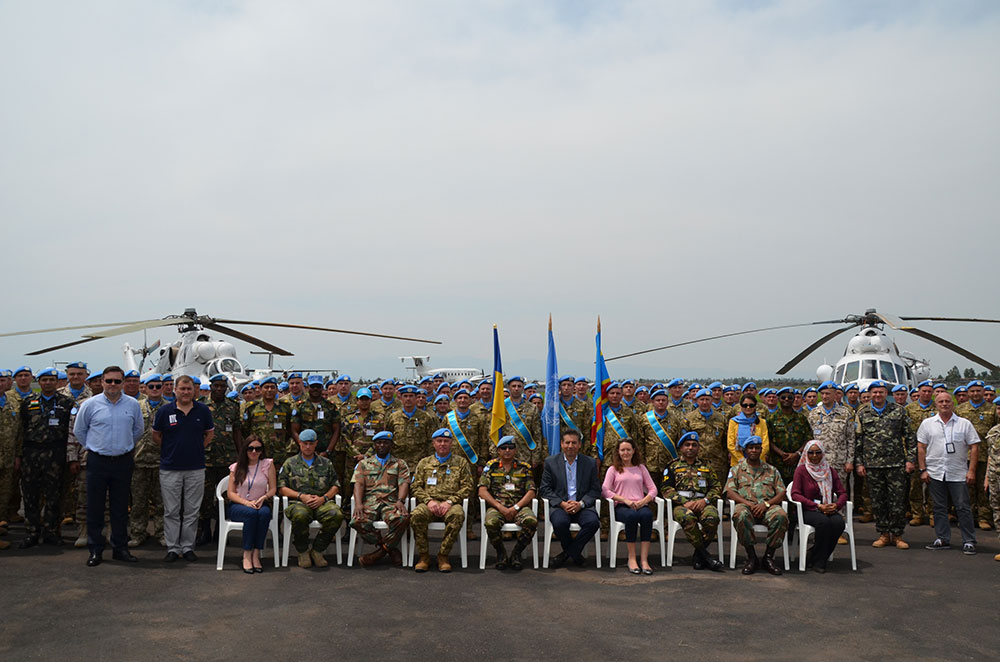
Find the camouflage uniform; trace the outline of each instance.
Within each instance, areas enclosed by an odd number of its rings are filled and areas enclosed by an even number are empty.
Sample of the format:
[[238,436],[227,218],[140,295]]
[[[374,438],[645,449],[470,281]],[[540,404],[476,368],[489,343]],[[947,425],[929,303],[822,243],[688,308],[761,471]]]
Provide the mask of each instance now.
[[[766,417],[769,433],[769,439],[772,449],[776,448],[787,453],[797,453],[812,436],[812,430],[805,415],[793,411],[787,415],[779,408],[775,413],[769,413]],[[800,456],[794,455],[792,459],[787,462],[779,457],[776,452],[772,452],[770,456],[772,466],[776,467],[786,484],[791,484]]]
[[379,414],[383,419],[387,419],[392,412],[399,410],[402,408],[400,398],[394,396],[392,400],[387,403],[381,398],[374,400],[371,404],[371,410]]
[[[933,516],[933,503],[930,490],[920,478],[920,472],[915,471],[911,475],[908,495],[910,511],[914,519],[918,518],[925,520]],[[926,408],[922,407],[918,401],[908,403],[904,408],[910,419],[911,430],[916,431],[923,420],[933,417],[937,412],[933,399]]]
[[612,410],[608,404],[608,411],[605,415],[603,449],[603,461],[598,456],[597,449],[592,447],[590,456],[599,462],[600,473],[599,480],[603,481],[604,476],[612,464],[614,453],[621,438],[620,434],[608,419],[607,413],[613,413],[618,421],[627,437],[634,440],[638,445],[639,424],[629,408],[620,405],[617,411]]
[[131,508],[129,514],[129,541],[139,545],[147,536],[150,509],[153,509],[154,535],[163,538],[163,512],[162,495],[159,483],[160,450],[152,440],[152,426],[156,413],[167,401],[161,398],[154,407],[146,397],[139,400],[144,424],[144,433],[136,443],[134,451],[134,466],[131,487]]
[[880,534],[901,536],[906,524],[905,512],[908,489],[908,477],[904,467],[907,462],[916,463],[916,438],[905,410],[894,402],[887,401],[881,415],[876,412],[870,403],[859,407],[857,415],[855,453],[856,463],[865,467],[877,529]]
[[446,527],[439,554],[448,555],[462,530],[464,522],[464,512],[462,506],[462,500],[470,496],[475,485],[471,471],[471,466],[464,455],[453,450],[449,458],[445,463],[440,463],[435,455],[424,457],[416,466],[412,483],[412,493],[418,504],[411,513],[411,523],[417,551],[423,555],[429,553],[428,532],[428,525],[434,518],[426,504],[431,500],[442,501],[451,501],[452,505],[443,518]]
[[[490,495],[504,507],[515,507],[527,493],[535,490],[531,466],[515,459],[512,466],[509,470],[504,469],[499,458],[489,460],[477,485],[486,488]],[[513,522],[522,528],[517,538],[522,547],[530,543],[538,525],[538,521],[529,504],[519,509]],[[502,544],[502,526],[507,522],[496,508],[487,507],[484,523],[490,545],[495,547]]]
[[[322,397],[318,402],[314,402],[307,396],[298,402],[296,414],[293,416],[292,423],[299,426],[298,430],[311,429],[317,433],[317,453],[324,453],[333,463],[338,476],[348,476],[348,469],[353,470],[354,462],[348,468],[346,460],[346,455],[339,440],[339,433],[335,447],[330,451],[330,446],[333,441],[334,435],[338,433],[340,428],[340,414],[335,404]],[[349,486],[348,489],[344,492],[350,494]]]
[[[785,490],[785,485],[777,469],[762,461],[759,468],[752,468],[744,458],[732,469],[725,487],[726,492],[733,490],[743,498],[752,502],[762,503],[773,498]],[[789,524],[788,514],[779,505],[771,505],[759,522],[768,528],[766,543],[768,548],[775,549],[781,545]],[[738,503],[734,509],[732,519],[736,530],[739,543],[744,546],[755,545],[756,538],[753,528],[756,521],[747,505]]]
[[357,409],[357,399],[353,393],[343,400],[340,395],[336,394],[329,398],[328,399],[335,407],[341,420],[343,420],[353,411]]
[[[715,540],[720,519],[717,502],[721,497],[721,483],[712,465],[698,458],[692,464],[681,458],[665,471],[661,496],[673,501],[673,517],[682,527],[687,539],[695,549],[705,548]],[[700,516],[684,506],[685,502],[704,498],[707,503]],[[726,469],[728,473],[728,460]]]
[[[489,460],[491,455],[495,455],[495,448],[488,438],[490,421],[476,414],[469,410],[463,419],[456,409],[455,416],[456,423],[477,456],[476,466],[478,475]],[[439,425],[452,431],[454,440],[453,445],[453,450],[471,461],[461,446],[451,424],[447,419]]]
[[[63,474],[65,469],[70,416],[75,404],[72,398],[57,392],[48,399],[39,394],[21,401],[20,414],[21,429],[20,440],[16,445],[16,456],[22,458],[21,469],[21,487],[23,496],[27,536],[31,538],[58,534],[61,518],[60,508]],[[42,508],[44,501],[44,516]]]
[[626,402],[623,398],[622,405],[628,407],[632,411],[633,415],[637,418],[646,412],[650,408],[637,398],[633,398],[632,403]]
[[987,476],[989,483],[989,497],[994,516],[994,528],[1000,533],[1000,423],[987,432],[985,440],[985,453],[987,457]]
[[237,453],[234,431],[239,429],[241,419],[238,403],[225,397],[221,402],[215,402],[209,396],[204,403],[210,410],[214,426],[214,434],[209,446],[205,448],[205,486],[201,509],[201,519],[210,520],[218,514],[215,492],[218,483],[229,475],[229,467],[236,461]]
[[72,432],[75,421],[75,414],[81,403],[93,395],[91,389],[85,384],[79,393],[74,395],[71,388],[67,385],[57,391],[62,394],[73,399],[75,404],[69,425],[69,435],[66,462],[79,462],[77,475],[73,475],[67,471],[64,476],[63,495],[63,512],[67,515],[74,513],[75,523],[84,528],[86,524],[86,453],[76,442]]
[[[289,502],[283,511],[291,522],[292,532],[291,537],[293,545],[300,555],[305,553],[309,548],[309,525],[315,519],[322,528],[313,541],[312,549],[321,554],[329,545],[344,519],[342,511],[332,499],[314,509],[290,496]],[[299,493],[322,496],[335,486],[341,486],[331,460],[316,454],[310,467],[299,453],[284,461],[278,476],[278,489],[287,488]]]
[[[640,417],[638,437],[641,441],[643,454],[649,472],[658,489],[662,483],[663,471],[674,461],[675,456],[671,455],[656,434],[648,419],[650,414],[656,417],[655,410],[651,409]],[[659,422],[670,439],[676,445],[683,432],[683,419],[679,418],[676,413],[668,409],[663,418]]]
[[[513,435],[516,439],[516,448],[515,459],[532,467],[536,467],[542,464],[547,455],[546,444],[542,431],[540,411],[524,397],[519,404],[513,404],[525,425],[535,444],[535,450],[530,449],[526,440],[510,421],[500,433],[500,436]],[[490,458],[497,457],[496,445],[487,441],[488,454]],[[489,421],[486,425],[487,437],[489,430]]]
[[705,417],[698,409],[688,413],[683,422],[683,429],[685,433],[691,431],[696,432],[699,436],[700,447],[699,456],[699,461],[708,464],[714,472],[716,477],[727,476],[730,467],[729,454],[727,446],[727,436],[728,426],[725,415],[719,409],[713,409],[709,417]]
[[[581,444],[581,452],[589,455],[589,449],[590,445],[589,434],[591,420],[588,403],[575,398],[574,397],[568,406],[564,400],[560,399],[559,403],[565,410],[576,429],[582,434]],[[569,426],[560,413],[560,435],[573,428]]]
[[[968,420],[972,423],[980,439],[985,439],[990,430],[1000,422],[997,413],[997,406],[985,400],[978,408],[969,400],[955,408],[955,414]],[[984,522],[992,524],[994,515],[987,496],[983,488],[986,477],[987,458],[985,453],[980,452],[976,469],[976,476],[974,484],[970,489],[970,501],[974,518],[978,522]]]
[[812,432],[812,438],[818,440],[823,444],[825,456],[830,466],[836,470],[846,490],[848,475],[844,468],[847,463],[853,464],[854,460],[855,434],[855,417],[853,411],[849,408],[836,403],[831,413],[827,414],[824,405],[820,404],[808,413],[807,419]]
[[372,449],[372,439],[376,433],[384,430],[384,417],[370,409],[366,414],[362,414],[359,410],[354,410],[346,413],[341,417],[342,425],[341,434],[338,446],[342,446],[350,459],[369,454]]
[[391,412],[385,422],[385,430],[393,433],[393,451],[396,456],[406,462],[407,466],[416,467],[418,463],[432,451],[431,436],[437,427],[434,419],[424,412],[415,409],[412,415],[407,415],[401,408]]
[[242,435],[245,440],[252,433],[262,442],[267,456],[273,458],[276,466],[283,466],[286,459],[299,453],[292,433],[291,424],[296,410],[287,401],[277,400],[269,412],[262,401],[251,402],[244,409],[242,419]]
[[675,403],[672,398],[669,398],[667,410],[674,412],[682,419],[689,413],[695,409],[696,405],[689,400],[683,398],[679,403]]
[[[350,524],[366,543],[392,548],[397,546],[402,536],[406,534],[409,521],[409,517],[405,510],[400,511],[396,506],[399,500],[399,486],[409,483],[410,473],[406,463],[393,456],[389,456],[384,467],[374,455],[363,458],[355,467],[351,482],[362,486],[364,498],[362,504],[355,503],[355,511]],[[373,527],[376,521],[383,521],[388,525],[388,529],[384,534]],[[364,520],[359,520],[358,514],[362,509],[365,514]]]
[[20,429],[19,406],[15,406],[15,400],[4,393],[0,407],[0,520],[6,521],[10,513],[14,486],[14,462]]
[[[7,520],[13,520],[17,518],[17,512],[20,506],[22,499],[20,484],[20,471],[15,471],[9,501],[10,512],[6,513],[0,513],[0,519]],[[21,393],[15,385],[5,393],[8,400],[11,402],[18,420],[18,434],[20,434],[20,412],[21,402],[27,397],[33,396],[35,392],[29,389],[28,393]]]

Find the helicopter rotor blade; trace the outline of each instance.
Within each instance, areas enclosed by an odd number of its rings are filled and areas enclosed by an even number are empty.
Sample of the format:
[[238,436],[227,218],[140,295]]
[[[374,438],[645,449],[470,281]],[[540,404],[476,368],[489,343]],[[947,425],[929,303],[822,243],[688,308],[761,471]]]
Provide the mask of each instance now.
[[852,329],[855,325],[845,327],[841,328],[827,334],[820,338],[794,357],[779,369],[776,374],[781,375],[785,374],[816,349],[838,335],[848,330]]
[[903,318],[898,317],[890,314],[875,312],[873,314],[883,321],[887,325],[896,330],[904,330],[912,328],[904,323]]
[[24,354],[27,356],[35,356],[61,349],[62,349],[98,340],[101,338],[86,338],[70,342],[34,351]]
[[356,335],[400,340],[433,344],[441,344],[441,341],[429,340],[391,335],[323,327],[282,323],[276,323],[242,320],[220,319],[215,319],[214,322],[223,322],[229,324],[249,325],[321,331]]
[[940,317],[907,317],[905,316],[900,318],[901,320],[914,321],[945,321],[968,322],[995,323],[1000,323],[1000,320],[994,319],[966,318]]
[[284,356],[294,356],[292,353],[277,346],[255,337],[237,330],[229,328],[220,324],[214,322],[212,323],[203,323],[204,328],[210,329],[254,345],[266,350],[274,354]]
[[147,320],[134,323],[109,329],[105,329],[84,335],[90,338],[104,338],[141,331],[152,328],[162,327],[188,323],[192,322],[191,318],[180,316],[170,316],[170,317],[157,320]]
[[956,353],[993,371],[1000,371],[1000,367],[945,339],[917,328],[903,328],[902,330],[918,336],[947,348]]
[[0,337],[7,337],[45,333],[60,331],[86,329],[118,326],[139,323],[136,321],[130,322],[119,322],[98,324],[94,324],[60,327],[23,331],[4,333],[0,334]]

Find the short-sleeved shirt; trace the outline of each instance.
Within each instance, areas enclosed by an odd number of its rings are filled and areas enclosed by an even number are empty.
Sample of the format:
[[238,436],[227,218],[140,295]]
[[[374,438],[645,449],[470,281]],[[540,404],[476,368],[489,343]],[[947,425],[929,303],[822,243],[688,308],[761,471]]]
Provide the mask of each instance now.
[[980,439],[972,423],[954,413],[945,424],[938,413],[921,422],[917,431],[917,442],[926,445],[925,461],[929,475],[933,480],[952,482],[964,481],[968,467],[969,446],[980,443]]
[[513,507],[530,491],[535,490],[531,466],[525,463],[514,460],[510,469],[506,471],[499,459],[492,459],[487,463],[479,481],[478,486],[487,488],[488,492],[499,502],[506,507]]
[[747,460],[743,459],[732,468],[727,482],[725,486],[726,491],[733,490],[744,499],[760,503],[771,499],[785,490],[785,485],[779,473],[775,467],[762,461],[759,467],[755,469],[748,464]]
[[162,434],[160,470],[187,471],[205,468],[204,433],[214,428],[211,412],[205,404],[195,401],[187,415],[177,408],[176,402],[169,402],[158,409],[154,421],[152,429]]

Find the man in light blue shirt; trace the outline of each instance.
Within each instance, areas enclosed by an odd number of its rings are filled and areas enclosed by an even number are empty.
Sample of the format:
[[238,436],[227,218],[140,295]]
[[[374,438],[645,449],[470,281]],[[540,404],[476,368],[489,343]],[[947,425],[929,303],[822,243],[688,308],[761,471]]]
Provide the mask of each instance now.
[[143,434],[144,426],[141,410],[137,400],[122,393],[125,372],[118,366],[108,366],[102,373],[103,393],[84,401],[77,412],[74,433],[78,443],[87,450],[87,535],[90,554],[86,565],[93,567],[101,563],[104,544],[103,529],[105,498],[109,504],[111,532],[112,558],[132,563],[137,560],[127,549],[127,528],[128,506],[134,462],[132,453],[135,443]]

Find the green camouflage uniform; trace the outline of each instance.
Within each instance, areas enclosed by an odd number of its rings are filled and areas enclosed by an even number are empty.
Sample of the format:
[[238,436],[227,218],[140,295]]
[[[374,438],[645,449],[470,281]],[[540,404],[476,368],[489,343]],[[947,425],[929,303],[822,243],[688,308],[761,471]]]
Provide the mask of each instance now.
[[[350,524],[367,544],[384,545],[390,548],[397,547],[402,536],[406,534],[409,523],[409,517],[405,510],[396,507],[399,500],[399,486],[409,483],[410,473],[406,463],[393,456],[389,456],[384,466],[375,455],[363,458],[355,467],[351,482],[362,487],[364,496],[363,504],[355,504],[355,510]],[[378,520],[387,523],[388,529],[384,534],[373,527]],[[357,516],[362,509],[365,515],[363,520]]]
[[730,466],[729,453],[727,443],[728,423],[724,414],[719,410],[713,408],[710,416],[706,417],[697,409],[687,414],[683,423],[683,433],[691,431],[698,433],[700,443],[699,460],[709,465],[715,473],[716,477],[727,476]]
[[61,522],[61,494],[66,461],[69,421],[76,403],[68,396],[57,392],[48,398],[38,394],[21,402],[20,413],[21,431],[19,440],[15,445],[16,456],[22,458],[21,469],[21,485],[27,533],[28,538],[46,535],[57,535]]
[[233,432],[239,428],[241,419],[238,403],[225,397],[221,402],[215,402],[209,396],[204,402],[211,412],[214,429],[214,434],[209,446],[205,448],[206,475],[201,510],[201,517],[208,520],[217,517],[218,511],[215,495],[216,487],[221,480],[229,476],[229,467],[237,460],[237,450]]
[[[955,414],[968,420],[972,423],[980,439],[984,440],[991,429],[1000,422],[997,412],[997,406],[985,400],[978,408],[969,400],[955,408]],[[970,495],[970,502],[974,518],[978,522],[993,523],[994,512],[990,505],[988,497],[983,488],[986,477],[987,458],[985,453],[981,452],[977,462],[975,484],[969,489]]]
[[[663,471],[676,459],[668,451],[654,431],[648,419],[649,414],[656,416],[655,410],[651,409],[639,418],[639,438],[642,445],[643,453],[647,468],[658,489],[662,483]],[[677,413],[668,409],[663,418],[659,422],[670,439],[676,445],[683,432],[683,419],[678,417]]]
[[426,456],[417,463],[412,483],[412,493],[418,504],[411,513],[411,523],[417,551],[421,554],[429,554],[428,525],[434,518],[426,504],[430,501],[451,501],[452,505],[443,518],[446,526],[439,554],[448,555],[461,532],[464,524],[463,500],[471,495],[475,484],[471,472],[471,466],[463,454],[453,449],[449,459],[440,464],[435,455]]
[[[763,462],[756,468],[750,466],[745,458],[732,468],[725,489],[734,491],[744,499],[758,503],[766,502],[784,491],[785,485],[778,470],[774,467]],[[788,514],[778,505],[771,505],[759,521],[755,520],[749,507],[744,504],[736,504],[732,519],[736,530],[739,543],[745,546],[755,544],[756,538],[753,528],[754,524],[760,523],[768,528],[766,543],[768,548],[775,549],[781,545],[789,524]]]
[[[504,469],[499,458],[489,460],[477,485],[486,488],[490,495],[505,507],[514,507],[530,492],[535,490],[531,466],[515,459],[510,470]],[[539,523],[529,504],[520,508],[515,516],[514,523],[521,527],[517,540],[524,545],[530,544]],[[496,508],[487,507],[484,523],[490,545],[495,546],[502,544],[502,526],[507,522]]]
[[93,395],[91,389],[85,384],[79,393],[75,397],[68,385],[57,391],[62,394],[73,399],[75,403],[75,407],[72,413],[69,425],[69,435],[66,462],[79,462],[77,475],[73,475],[68,471],[64,474],[63,497],[63,514],[74,513],[74,522],[82,527],[86,526],[86,452],[76,441],[72,431],[75,423],[76,411],[82,403]]
[[342,426],[339,444],[351,459],[367,455],[372,451],[372,437],[384,429],[384,418],[379,414],[369,409],[366,415],[357,410],[352,410],[341,417]]
[[357,409],[357,399],[353,393],[348,396],[346,400],[342,399],[340,395],[336,394],[328,399],[337,409],[340,419],[343,420],[353,411]]
[[877,532],[901,537],[906,524],[905,514],[908,489],[908,477],[905,470],[905,462],[916,463],[916,443],[915,434],[904,408],[888,400],[881,415],[876,412],[870,403],[860,406],[857,413],[855,455],[856,463],[865,467]]
[[[291,523],[292,532],[291,537],[293,545],[300,555],[309,550],[309,525],[315,519],[322,528],[313,541],[312,549],[322,554],[328,546],[342,523],[344,516],[341,510],[332,499],[314,509],[292,496],[284,510]],[[322,496],[335,486],[341,486],[331,461],[323,456],[315,455],[311,466],[302,458],[301,454],[297,454],[284,461],[278,476],[278,489],[287,488],[299,493]]]
[[[307,396],[298,401],[296,413],[293,417],[292,423],[299,426],[299,431],[312,428],[317,434],[317,453],[324,453],[333,463],[338,476],[349,477],[349,470],[353,471],[354,461],[347,465],[346,456],[338,437],[337,443],[333,449],[329,449],[335,433],[340,429],[340,414],[336,405],[322,396],[318,402],[314,402]],[[346,493],[350,492],[349,486],[345,485]]]
[[[715,540],[720,519],[717,503],[721,496],[721,484],[717,474],[712,466],[698,458],[692,463],[688,463],[683,457],[664,470],[663,486],[661,492],[662,498],[673,500],[673,519],[682,526],[686,537],[695,549],[705,548]],[[707,503],[700,515],[684,506],[686,502],[697,499],[705,499]],[[728,460],[726,469],[728,473]]]
[[387,403],[381,398],[374,400],[371,404],[371,409],[380,415],[383,419],[387,419],[392,412],[402,409],[400,398],[394,396],[393,400],[392,400]]
[[[769,434],[769,441],[772,449],[776,448],[788,453],[794,453],[800,450],[812,437],[812,429],[805,415],[793,411],[786,415],[780,407],[777,411],[766,416]],[[779,457],[777,453],[771,452],[771,465],[778,469],[785,484],[791,484],[799,459],[797,454],[787,462]]]
[[154,533],[158,538],[163,536],[163,512],[162,495],[159,482],[160,448],[152,441],[152,426],[156,413],[167,401],[161,398],[154,407],[147,398],[140,398],[139,402],[144,424],[144,432],[136,443],[134,451],[134,466],[131,487],[131,508],[129,514],[129,536],[131,541],[143,541],[147,536],[147,529],[151,510],[153,515],[154,525]]
[[[909,480],[909,491],[908,495],[910,511],[913,517],[925,520],[933,516],[933,503],[930,490],[920,478],[920,472],[914,471]],[[933,399],[926,408],[920,406],[919,402],[909,402],[904,408],[910,419],[911,429],[915,432],[923,420],[933,417],[937,412]]]
[[14,461],[16,454],[17,441],[20,430],[19,406],[16,406],[14,399],[4,393],[0,407],[0,520],[7,521],[10,514],[12,497],[14,492]]
[[391,412],[385,422],[385,430],[393,433],[393,452],[395,456],[401,459],[410,467],[416,467],[420,460],[432,452],[431,436],[436,429],[437,423],[431,416],[416,409],[409,417],[401,408]]
[[990,505],[994,514],[994,526],[1000,537],[1000,423],[989,431],[985,439],[985,453],[987,457],[987,475],[989,483],[989,493]]
[[[291,424],[296,410],[287,401],[277,400],[269,412],[262,401],[251,402],[244,409],[242,419],[242,435],[245,440],[253,433],[262,442],[267,456],[273,458],[275,466],[283,466],[285,460],[299,452],[292,433]],[[318,447],[318,451],[326,450]]]
[[623,398],[622,405],[628,407],[632,411],[633,415],[637,418],[646,412],[649,407],[648,407],[641,401],[637,398],[633,398],[631,403],[626,402]]

